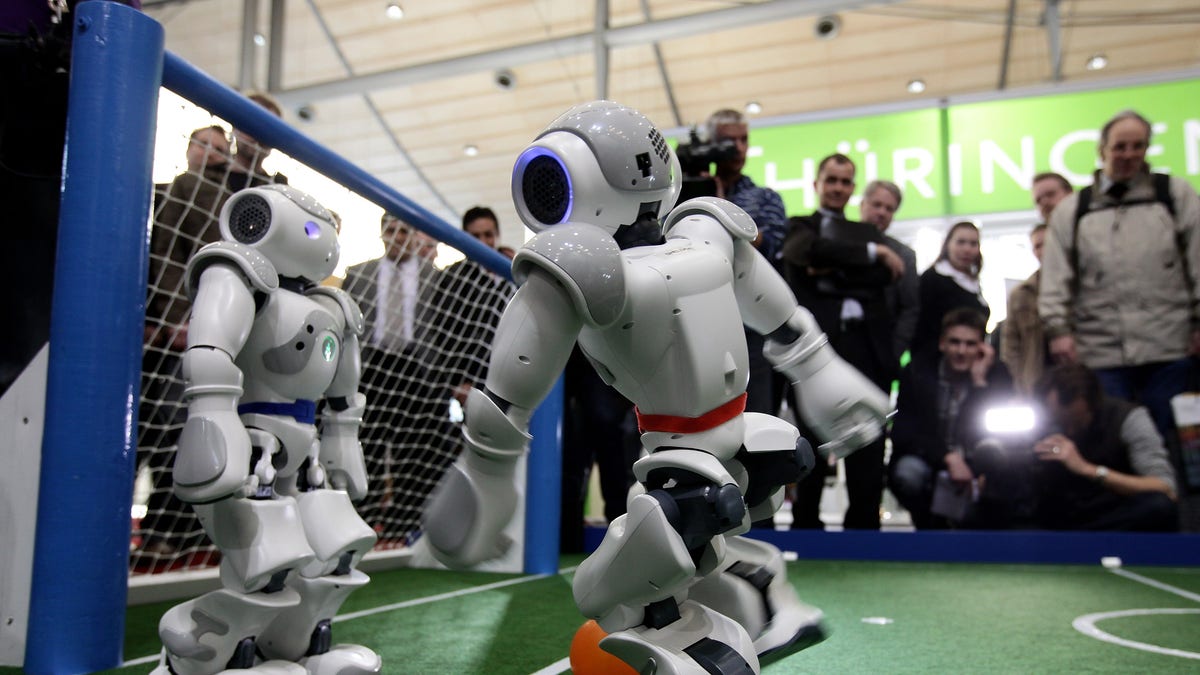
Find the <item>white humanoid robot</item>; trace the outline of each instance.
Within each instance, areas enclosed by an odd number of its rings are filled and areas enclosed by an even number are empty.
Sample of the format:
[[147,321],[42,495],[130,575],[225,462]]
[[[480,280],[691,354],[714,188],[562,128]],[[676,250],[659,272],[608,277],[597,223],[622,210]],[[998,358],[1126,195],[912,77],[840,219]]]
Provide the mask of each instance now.
[[576,340],[603,379],[635,404],[646,454],[633,468],[642,489],[631,492],[627,514],[612,522],[600,547],[575,573],[574,596],[581,611],[608,633],[600,646],[642,673],[746,673],[759,671],[759,654],[787,654],[821,638],[821,612],[798,601],[777,548],[739,537],[754,520],[772,515],[782,501],[783,486],[808,473],[815,455],[795,427],[773,416],[743,412],[749,369],[742,323],[767,336],[766,357],[800,389],[803,417],[821,437],[823,452],[844,456],[879,436],[887,413],[888,397],[835,354],[809,312],[798,304],[784,281],[753,246],[757,227],[745,212],[723,199],[691,199],[666,215],[678,193],[679,162],[651,122],[636,111],[605,100],[575,107],[558,118],[518,157],[511,186],[519,215],[538,234],[516,254],[512,271],[520,286],[497,327],[485,389],[471,391],[466,412],[465,453],[447,473],[425,510],[425,532],[434,556],[451,567],[469,566],[498,555],[508,543],[500,533],[514,511],[514,468],[528,441],[527,420],[560,374]]
[[[172,608],[160,619],[159,634],[165,649],[155,674],[204,675],[221,672],[348,674],[381,672],[380,657],[365,646],[331,644],[331,620],[349,593],[369,582],[355,566],[376,540],[375,532],[358,516],[351,502],[365,495],[366,475],[358,433],[366,398],[359,392],[361,311],[343,290],[316,285],[334,271],[340,251],[331,213],[307,195],[284,185],[241,190],[228,200],[219,216],[222,241],[205,246],[189,260],[187,278],[193,302],[183,366],[188,417],[180,438],[173,474],[175,493],[194,508],[206,532],[222,554],[220,573],[223,588]],[[316,427],[316,400],[325,398],[321,434]]]

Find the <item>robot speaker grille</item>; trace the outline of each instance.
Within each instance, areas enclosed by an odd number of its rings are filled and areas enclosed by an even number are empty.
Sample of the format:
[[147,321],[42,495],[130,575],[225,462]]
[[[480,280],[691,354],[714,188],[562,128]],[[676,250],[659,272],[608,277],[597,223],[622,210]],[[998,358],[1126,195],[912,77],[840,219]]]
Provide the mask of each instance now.
[[522,195],[531,215],[541,223],[554,224],[561,222],[566,215],[569,205],[569,187],[568,178],[561,164],[554,158],[545,155],[534,158],[526,167],[521,182]]
[[651,144],[656,153],[663,162],[669,165],[668,152],[667,145],[663,137],[657,129],[652,128],[649,133],[648,137]]
[[260,196],[251,194],[240,198],[231,209],[229,219],[229,225],[230,233],[237,242],[245,244],[252,244],[262,239],[267,233],[271,220],[271,209],[267,200]]

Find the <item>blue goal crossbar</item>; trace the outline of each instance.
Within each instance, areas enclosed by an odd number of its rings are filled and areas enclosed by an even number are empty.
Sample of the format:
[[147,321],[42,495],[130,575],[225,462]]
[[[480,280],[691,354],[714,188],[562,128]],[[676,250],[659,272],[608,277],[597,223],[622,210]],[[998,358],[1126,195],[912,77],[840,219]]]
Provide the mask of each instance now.
[[[50,350],[32,582],[24,668],[30,675],[57,675],[91,672],[120,666],[122,657],[148,259],[153,153],[159,87],[165,86],[269,145],[306,164],[506,278],[512,279],[509,260],[435,215],[176,56],[163,52],[163,27],[138,11],[117,3],[93,0],[76,5],[62,200],[51,323]],[[561,381],[532,419],[534,441],[529,454],[527,492],[524,568],[531,574],[557,571],[558,542],[561,402]]]

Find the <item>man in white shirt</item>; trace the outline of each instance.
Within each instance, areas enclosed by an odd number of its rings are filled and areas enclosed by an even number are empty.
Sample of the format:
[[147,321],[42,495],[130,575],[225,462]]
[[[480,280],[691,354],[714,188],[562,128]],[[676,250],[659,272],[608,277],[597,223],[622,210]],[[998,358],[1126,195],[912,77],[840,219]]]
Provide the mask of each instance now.
[[398,503],[392,487],[403,477],[398,475],[404,436],[417,433],[423,405],[429,405],[428,376],[417,355],[415,339],[420,333],[421,294],[432,275],[431,259],[435,253],[433,240],[392,215],[385,213],[381,220],[381,237],[385,246],[385,256],[348,268],[343,288],[355,299],[364,314],[365,328],[362,343],[362,388],[368,399],[361,435],[370,483],[368,497],[361,506],[362,516],[386,538],[400,538],[417,526],[417,514]]

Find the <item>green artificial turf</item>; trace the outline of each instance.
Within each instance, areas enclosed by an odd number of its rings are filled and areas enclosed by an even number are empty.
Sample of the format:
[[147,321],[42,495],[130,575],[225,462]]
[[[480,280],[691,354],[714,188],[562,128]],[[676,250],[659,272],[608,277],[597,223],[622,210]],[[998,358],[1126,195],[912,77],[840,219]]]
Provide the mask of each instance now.
[[[805,601],[823,608],[830,637],[821,644],[764,667],[766,675],[798,673],[1199,673],[1200,660],[1151,653],[1095,640],[1073,629],[1072,621],[1085,614],[1132,609],[1181,608],[1200,611],[1200,602],[1128,579],[1097,566],[1008,565],[802,561],[789,563],[789,576]],[[412,604],[368,616],[338,620],[334,625],[334,641],[366,644],[383,656],[385,673],[421,674],[470,673],[527,675],[566,658],[573,633],[583,621],[572,602],[569,573],[547,577],[403,569],[374,574],[371,584],[352,595],[342,608],[341,615],[408,602]],[[1096,624],[1100,629],[1122,638],[1200,655],[1200,613],[1113,618]],[[158,619],[172,602],[128,608],[125,658],[133,659],[158,653],[156,630]],[[1200,596],[1200,568],[1138,568],[1134,572]],[[420,601],[442,594],[468,590],[507,580],[520,582],[457,597]],[[108,672],[148,673],[153,665],[144,664]],[[580,556],[564,558],[564,567],[578,564]]]

